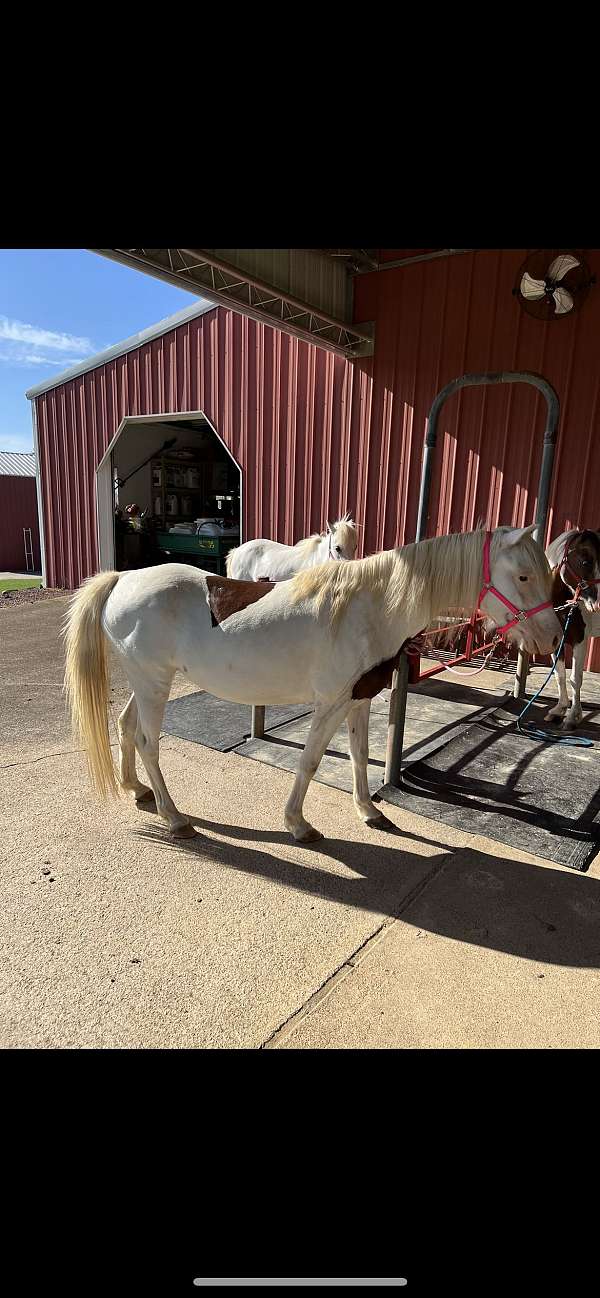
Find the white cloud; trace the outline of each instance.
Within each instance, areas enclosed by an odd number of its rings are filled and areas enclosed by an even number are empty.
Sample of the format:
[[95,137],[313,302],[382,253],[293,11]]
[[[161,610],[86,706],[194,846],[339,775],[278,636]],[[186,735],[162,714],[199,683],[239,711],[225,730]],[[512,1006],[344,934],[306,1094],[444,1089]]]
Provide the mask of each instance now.
[[0,315],[0,363],[17,368],[56,367],[59,371],[78,364],[96,350],[90,339],[39,328],[30,324]]
[[28,367],[37,365],[56,366],[60,369],[65,369],[80,362],[82,358],[64,357],[58,359],[54,357],[19,349],[5,351],[0,349],[0,362],[11,365]]
[[9,343],[18,343],[53,351],[74,353],[80,357],[92,354],[95,350],[90,338],[80,337],[65,333],[39,328],[33,325],[0,315],[0,339]]

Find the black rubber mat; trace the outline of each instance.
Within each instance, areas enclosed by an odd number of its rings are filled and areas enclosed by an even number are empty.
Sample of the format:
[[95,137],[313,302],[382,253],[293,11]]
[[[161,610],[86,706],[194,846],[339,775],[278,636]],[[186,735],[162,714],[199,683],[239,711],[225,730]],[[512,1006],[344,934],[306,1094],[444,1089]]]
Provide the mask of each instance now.
[[[401,790],[386,786],[381,792],[382,798],[415,813],[438,820],[472,834],[479,834],[584,872],[600,848],[600,727],[591,723],[581,731],[595,740],[594,748],[578,748],[530,739],[516,730],[515,717],[523,705],[509,699],[492,714],[466,725],[454,738],[420,760],[404,765]],[[542,720],[545,708],[527,714],[540,727],[550,729]]]
[[[220,751],[225,751],[240,744],[251,734],[251,708],[247,705],[227,702],[202,691],[169,701],[166,706],[162,731]],[[266,707],[265,729],[270,729],[295,719],[310,711],[310,705],[294,705],[296,706]]]

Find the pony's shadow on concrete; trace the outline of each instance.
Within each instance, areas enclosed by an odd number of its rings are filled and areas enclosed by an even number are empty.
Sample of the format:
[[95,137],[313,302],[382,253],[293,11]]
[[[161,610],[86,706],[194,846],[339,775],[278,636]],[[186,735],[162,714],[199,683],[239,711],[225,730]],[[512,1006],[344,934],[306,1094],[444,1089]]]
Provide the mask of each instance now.
[[[373,843],[326,838],[313,846],[295,845],[286,832],[259,830],[192,817],[192,824],[216,837],[199,834],[193,839],[177,840],[151,821],[133,833],[163,850],[211,860],[226,870],[237,870],[330,901],[395,918],[418,929],[419,938],[436,935],[550,965],[600,969],[600,879],[493,855],[469,848],[452,849],[432,839],[402,832],[403,840],[420,842],[440,849],[434,856],[423,856],[397,846],[397,837],[380,834]],[[313,860],[316,855],[353,871],[352,877],[325,869]],[[261,850],[261,843],[285,849],[282,856]]]

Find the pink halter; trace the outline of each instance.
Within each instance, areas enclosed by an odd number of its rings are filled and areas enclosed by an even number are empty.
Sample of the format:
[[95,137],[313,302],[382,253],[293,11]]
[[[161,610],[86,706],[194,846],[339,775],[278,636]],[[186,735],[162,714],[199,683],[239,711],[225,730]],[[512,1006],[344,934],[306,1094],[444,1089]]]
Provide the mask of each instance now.
[[486,531],[483,554],[483,584],[478,599],[478,607],[480,607],[482,599],[487,593],[491,593],[505,605],[515,616],[497,630],[497,634],[502,634],[519,622],[523,622],[545,609],[553,607],[551,599],[529,610],[520,610],[497,590],[491,583],[490,550],[492,531]]

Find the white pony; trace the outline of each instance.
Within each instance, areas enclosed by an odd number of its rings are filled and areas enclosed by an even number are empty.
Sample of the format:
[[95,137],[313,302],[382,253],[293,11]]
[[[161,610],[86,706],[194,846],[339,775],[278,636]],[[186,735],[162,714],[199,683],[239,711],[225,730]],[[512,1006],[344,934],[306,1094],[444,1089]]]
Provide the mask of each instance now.
[[[285,811],[285,825],[297,841],[308,842],[323,837],[303,817],[304,796],[328,743],[344,719],[348,719],[355,806],[361,821],[384,828],[389,823],[371,800],[367,779],[369,700],[389,682],[402,645],[448,607],[474,609],[481,587],[485,532],[443,536],[348,563],[330,563],[300,573],[294,580],[277,584],[237,582],[184,565],[170,564],[126,572],[104,572],[87,580],[72,599],[66,623],[66,689],[78,739],[86,750],[92,782],[101,795],[128,789],[139,803],[154,796],[158,813],[177,837],[193,836],[193,827],[170,798],[159,765],[159,739],[164,709],[176,670],[217,697],[251,705],[259,697],[266,705],[313,701],[314,717]],[[551,575],[542,550],[530,537],[531,528],[515,529],[497,528],[491,539],[491,579],[496,589],[531,617],[518,621],[512,636],[528,651],[546,653],[558,644],[561,628],[553,608],[532,611],[549,598]],[[109,691],[106,640],[112,644],[133,692],[119,719],[119,782],[111,753],[107,714]],[[483,598],[484,611],[498,623],[506,621],[506,609],[491,589]],[[151,789],[138,781],[135,760],[136,749],[146,770]]]
[[301,570],[319,565],[329,559],[350,560],[354,558],[357,546],[357,531],[351,515],[347,513],[332,525],[327,521],[326,533],[313,535],[300,541],[294,547],[265,539],[257,539],[249,541],[228,553],[226,563],[228,576],[234,579],[280,581],[288,580]]

